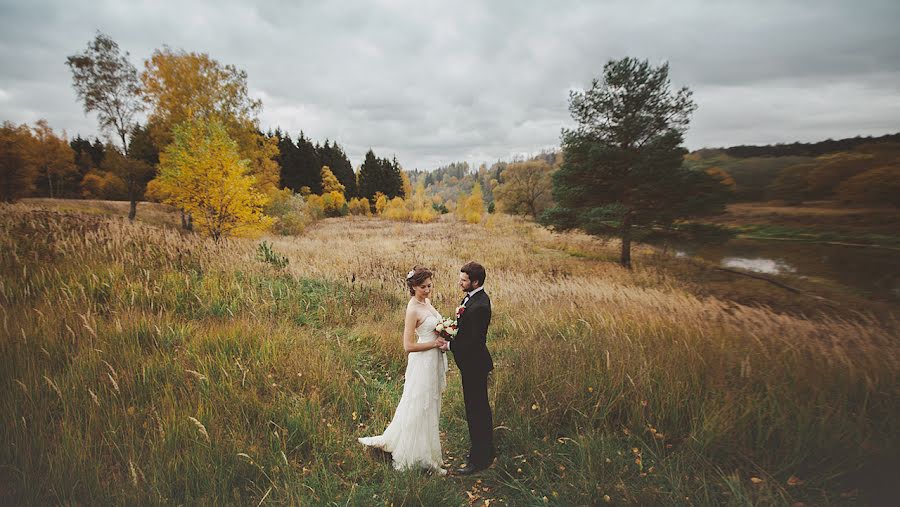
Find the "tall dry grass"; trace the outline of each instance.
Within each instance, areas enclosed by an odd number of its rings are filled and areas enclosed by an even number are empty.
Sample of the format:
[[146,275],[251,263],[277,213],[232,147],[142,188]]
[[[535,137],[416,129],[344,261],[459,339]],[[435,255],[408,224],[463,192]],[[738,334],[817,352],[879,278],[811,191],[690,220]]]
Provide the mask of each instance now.
[[[358,218],[324,220],[299,237],[267,238],[291,263],[282,271],[255,259],[256,242],[238,239],[220,245],[173,230],[107,217],[49,212],[28,205],[0,206],[0,257],[2,317],[2,478],[10,499],[23,503],[254,503],[457,504],[488,499],[511,504],[588,504],[609,501],[630,504],[867,503],[884,494],[879,481],[897,454],[898,348],[896,326],[863,319],[804,319],[689,294],[678,279],[643,262],[653,255],[638,248],[634,273],[617,267],[615,247],[578,234],[555,235],[519,220],[493,215],[480,225],[461,224],[448,217],[427,225]],[[355,445],[355,437],[383,430],[399,398],[405,361],[399,338],[405,299],[402,276],[416,263],[436,271],[435,306],[448,313],[461,297],[455,284],[459,265],[474,259],[486,264],[494,314],[489,343],[496,362],[491,389],[500,459],[479,482],[396,473]],[[446,454],[457,456],[467,449],[459,376],[452,370],[442,425]]]

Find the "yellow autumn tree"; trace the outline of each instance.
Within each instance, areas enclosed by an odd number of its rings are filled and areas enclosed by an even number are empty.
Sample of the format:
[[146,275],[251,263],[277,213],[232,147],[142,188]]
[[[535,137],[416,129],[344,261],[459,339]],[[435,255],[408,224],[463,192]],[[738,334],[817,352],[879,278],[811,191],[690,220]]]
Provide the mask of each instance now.
[[247,83],[247,73],[231,65],[224,65],[204,53],[186,52],[165,47],[161,50],[157,49],[145,63],[145,69],[141,75],[142,93],[149,106],[149,126],[151,137],[157,146],[164,149],[174,138],[174,126],[190,119],[221,122],[230,138],[237,144],[241,158],[247,160],[248,171],[255,177],[255,186],[258,191],[269,194],[278,189],[280,179],[279,166],[274,159],[278,154],[277,138],[268,138],[259,132],[257,116],[262,106],[261,101],[250,98]]
[[461,194],[456,207],[456,214],[458,218],[469,223],[480,223],[485,210],[482,190],[480,184],[476,182],[473,187],[472,191],[469,195]]
[[412,196],[413,190],[411,182],[408,175],[406,171],[401,170],[400,173],[401,179],[401,183],[403,195],[404,198],[408,199]]
[[318,220],[323,218],[326,216],[325,203],[323,198],[321,195],[313,194],[309,194],[304,197],[308,211],[313,220]]
[[503,170],[501,178],[504,183],[498,183],[494,190],[494,198],[500,211],[510,214],[530,215],[535,220],[546,209],[552,205],[552,181],[551,176],[555,169],[546,161],[541,159],[522,162],[511,163]]
[[329,217],[333,217],[346,216],[350,211],[344,196],[341,192],[333,191],[331,192],[325,193],[321,196],[325,215]]
[[382,215],[386,218],[391,220],[404,221],[408,220],[410,216],[410,212],[407,208],[406,202],[399,196],[389,200],[383,210]]
[[370,201],[364,197],[362,198],[352,198],[349,203],[349,211],[352,215],[367,216],[371,215]]
[[376,214],[381,215],[386,207],[389,201],[386,195],[380,192],[376,192],[375,197],[374,195],[375,201],[375,210]]
[[424,181],[420,179],[415,188],[410,200],[409,206],[411,210],[411,214],[410,219],[415,222],[424,223],[428,223],[433,221],[438,217],[438,213],[431,204],[431,200],[427,197],[424,185]]
[[333,173],[328,166],[323,166],[320,172],[323,192],[322,193],[322,202],[325,215],[331,217],[345,216],[350,212],[344,195],[345,187],[337,178]]
[[331,171],[329,166],[326,165],[321,168],[321,176],[323,195],[332,192],[339,192],[343,194],[345,192],[346,188]]
[[249,173],[247,161],[241,158],[236,142],[229,138],[224,125],[218,121],[189,120],[175,127],[172,143],[161,153],[158,179],[160,193],[166,196],[164,202],[173,205],[192,217],[194,225],[217,241],[230,235],[244,234],[265,229],[272,223],[272,219],[263,214],[263,208],[269,198],[257,190],[255,177]]

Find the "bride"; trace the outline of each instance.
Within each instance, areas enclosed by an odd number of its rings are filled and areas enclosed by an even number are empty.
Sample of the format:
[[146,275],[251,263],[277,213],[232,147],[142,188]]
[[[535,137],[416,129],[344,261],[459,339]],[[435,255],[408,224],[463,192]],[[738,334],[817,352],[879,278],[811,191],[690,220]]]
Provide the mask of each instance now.
[[408,355],[403,392],[393,418],[382,435],[357,439],[364,445],[378,448],[391,453],[395,470],[423,467],[445,476],[439,435],[439,422],[442,392],[446,386],[447,356],[438,349],[447,343],[435,333],[434,327],[443,318],[432,305],[429,297],[433,289],[433,273],[425,268],[416,267],[407,274],[406,280],[411,296],[406,309],[403,337],[403,346]]

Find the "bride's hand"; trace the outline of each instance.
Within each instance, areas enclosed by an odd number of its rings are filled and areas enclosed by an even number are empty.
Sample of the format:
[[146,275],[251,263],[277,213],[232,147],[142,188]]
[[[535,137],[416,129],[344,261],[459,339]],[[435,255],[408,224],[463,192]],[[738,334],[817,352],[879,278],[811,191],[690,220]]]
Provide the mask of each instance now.
[[447,342],[443,338],[439,338],[434,341],[435,347],[436,348],[443,349],[444,347]]

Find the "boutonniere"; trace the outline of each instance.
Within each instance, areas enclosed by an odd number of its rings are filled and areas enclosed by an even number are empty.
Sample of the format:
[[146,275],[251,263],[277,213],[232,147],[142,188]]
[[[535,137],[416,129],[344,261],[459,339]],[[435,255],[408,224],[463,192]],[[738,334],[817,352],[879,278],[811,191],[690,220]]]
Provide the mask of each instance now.
[[458,319],[462,316],[466,309],[466,307],[462,305],[456,309],[456,318]]

